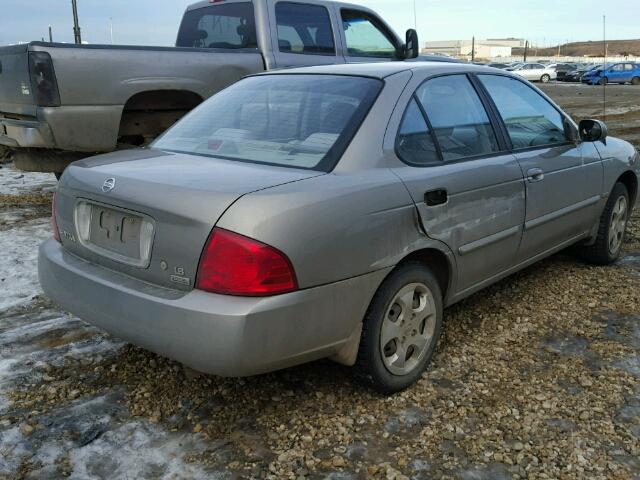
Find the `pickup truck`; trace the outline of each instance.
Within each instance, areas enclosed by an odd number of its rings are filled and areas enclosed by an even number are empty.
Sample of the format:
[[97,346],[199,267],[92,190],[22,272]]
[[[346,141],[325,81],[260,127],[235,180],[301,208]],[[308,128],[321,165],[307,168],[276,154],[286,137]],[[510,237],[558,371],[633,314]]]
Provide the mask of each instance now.
[[301,66],[358,62],[405,60],[417,57],[419,50],[416,30],[407,30],[406,41],[402,41],[376,13],[365,7],[325,0],[208,0],[193,4],[186,9],[179,28],[175,47],[85,45],[39,42],[0,47],[0,148],[11,154],[17,167],[23,170],[53,172],[59,175],[70,162],[97,153],[146,144],[207,98],[245,76],[268,70]]

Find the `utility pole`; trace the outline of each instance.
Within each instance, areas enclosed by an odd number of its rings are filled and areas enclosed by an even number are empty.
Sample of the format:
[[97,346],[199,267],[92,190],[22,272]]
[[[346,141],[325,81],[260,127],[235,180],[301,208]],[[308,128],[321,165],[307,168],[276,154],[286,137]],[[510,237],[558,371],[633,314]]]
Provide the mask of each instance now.
[[528,51],[529,46],[529,42],[527,39],[525,42],[524,53],[523,60],[526,64]]
[[80,44],[82,43],[81,36],[81,32],[78,19],[77,6],[77,0],[72,0],[72,4],[73,18],[74,25],[73,29],[74,35],[74,40],[75,44]]
[[51,25],[48,26],[49,38],[49,42],[52,43],[53,43],[52,29]]
[[113,20],[111,16],[110,19],[110,37],[112,46],[114,44],[113,35]]
[[472,43],[471,58],[472,64],[475,60],[475,36],[473,36],[472,39]]
[[[606,15],[603,15],[603,40],[604,60],[602,73],[603,75],[607,67],[607,55],[606,30]],[[603,77],[602,81],[603,91],[603,121],[607,122],[606,121],[606,82]]]

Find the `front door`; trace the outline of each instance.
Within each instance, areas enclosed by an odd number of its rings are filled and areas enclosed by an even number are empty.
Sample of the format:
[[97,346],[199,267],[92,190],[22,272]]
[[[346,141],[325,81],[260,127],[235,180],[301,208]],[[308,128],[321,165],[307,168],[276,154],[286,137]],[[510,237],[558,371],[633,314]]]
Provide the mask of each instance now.
[[520,241],[525,210],[525,194],[522,175],[518,162],[513,155],[505,151],[503,140],[496,132],[496,124],[491,121],[484,104],[467,75],[458,74],[434,78],[423,83],[409,102],[397,135],[396,153],[407,166],[393,169],[407,187],[418,209],[422,225],[427,235],[446,244],[456,257],[458,275],[457,294],[462,294],[503,272],[514,264]]
[[519,80],[504,76],[490,75],[477,76],[495,104],[504,124],[515,155],[525,176],[526,194],[526,212],[522,242],[518,256],[520,261],[525,261],[559,247],[570,244],[590,230],[597,218],[597,205],[600,199],[603,172],[599,157],[588,145],[576,143],[571,137],[572,125],[555,106],[529,85]]

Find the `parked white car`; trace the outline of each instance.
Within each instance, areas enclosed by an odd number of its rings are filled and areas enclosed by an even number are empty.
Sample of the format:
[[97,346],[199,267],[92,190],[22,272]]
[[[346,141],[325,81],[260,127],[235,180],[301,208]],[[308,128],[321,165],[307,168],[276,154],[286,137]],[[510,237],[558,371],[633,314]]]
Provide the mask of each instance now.
[[545,65],[538,63],[525,63],[516,67],[512,72],[530,81],[539,81],[543,83],[548,83],[550,80],[554,80],[558,77],[554,67],[556,65]]

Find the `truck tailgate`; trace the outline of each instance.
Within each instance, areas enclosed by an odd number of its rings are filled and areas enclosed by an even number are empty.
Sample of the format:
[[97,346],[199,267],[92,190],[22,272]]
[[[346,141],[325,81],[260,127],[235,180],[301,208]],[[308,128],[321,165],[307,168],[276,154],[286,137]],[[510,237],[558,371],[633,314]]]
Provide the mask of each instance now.
[[28,51],[29,45],[26,44],[0,47],[0,114],[10,114],[35,116],[36,108],[33,101],[29,71]]

